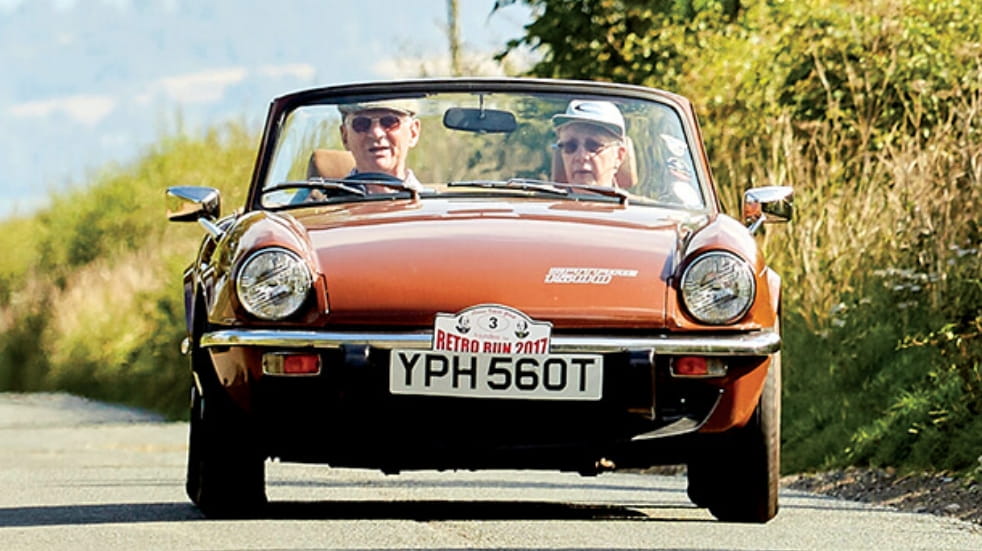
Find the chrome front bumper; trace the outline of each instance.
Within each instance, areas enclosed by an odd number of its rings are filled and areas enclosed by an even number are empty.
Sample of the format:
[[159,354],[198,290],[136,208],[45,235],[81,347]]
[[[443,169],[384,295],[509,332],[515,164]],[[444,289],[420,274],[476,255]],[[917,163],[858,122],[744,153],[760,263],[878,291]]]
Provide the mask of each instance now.
[[[556,335],[551,338],[550,353],[604,353],[634,350],[652,350],[659,355],[746,356],[764,356],[779,351],[781,344],[780,335],[770,329],[744,333],[722,334],[691,333],[684,335],[625,336]],[[200,344],[204,348],[245,346],[254,347],[332,349],[347,345],[364,345],[384,349],[432,349],[432,334],[428,332],[399,333],[393,332],[326,332],[295,330],[227,329],[209,332],[201,335]]]

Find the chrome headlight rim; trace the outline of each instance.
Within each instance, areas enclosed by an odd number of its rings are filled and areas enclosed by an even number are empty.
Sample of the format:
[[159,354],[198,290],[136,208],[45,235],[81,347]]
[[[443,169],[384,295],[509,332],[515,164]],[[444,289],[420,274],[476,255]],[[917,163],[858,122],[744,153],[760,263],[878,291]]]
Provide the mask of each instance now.
[[[313,277],[307,264],[299,254],[292,250],[278,246],[272,246],[254,250],[240,263],[235,276],[235,285],[236,297],[239,303],[245,311],[259,319],[267,321],[278,321],[283,320],[297,313],[307,301],[313,285]],[[274,310],[264,309],[248,298],[251,285],[244,280],[251,265],[263,256],[273,254],[284,255],[294,264],[289,268],[295,276],[299,275],[300,279],[299,285],[294,285],[295,291],[289,297],[284,308]]]
[[[722,250],[712,250],[697,255],[687,263],[680,279],[679,290],[681,301],[687,313],[700,323],[717,326],[732,324],[743,318],[751,308],[756,299],[756,280],[751,264],[740,256],[730,251]],[[737,309],[732,309],[728,315],[712,316],[703,310],[695,306],[693,298],[690,294],[689,287],[690,278],[693,277],[694,270],[704,262],[721,258],[734,264],[736,277],[741,277],[746,288],[745,296],[739,297],[743,302]]]

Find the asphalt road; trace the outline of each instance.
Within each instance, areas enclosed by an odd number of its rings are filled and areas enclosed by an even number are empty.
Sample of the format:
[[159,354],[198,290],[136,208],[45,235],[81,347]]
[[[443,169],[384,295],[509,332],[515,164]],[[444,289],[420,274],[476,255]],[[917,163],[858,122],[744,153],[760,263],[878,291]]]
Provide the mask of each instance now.
[[783,492],[779,517],[764,526],[720,523],[686,499],[684,478],[615,473],[585,479],[574,474],[523,472],[414,473],[390,476],[368,471],[273,463],[267,464],[268,492],[272,502],[265,519],[222,521],[205,520],[187,500],[183,490],[187,427],[181,423],[166,423],[144,413],[100,404],[69,396],[0,394],[0,548],[5,549],[407,549],[838,549],[982,549],[982,531],[973,525],[934,516],[905,513],[793,491]]

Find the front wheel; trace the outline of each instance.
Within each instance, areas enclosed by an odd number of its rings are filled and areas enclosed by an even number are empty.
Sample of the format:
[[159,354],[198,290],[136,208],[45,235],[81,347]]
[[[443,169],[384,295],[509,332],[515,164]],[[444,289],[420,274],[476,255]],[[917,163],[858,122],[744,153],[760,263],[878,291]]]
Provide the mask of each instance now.
[[193,386],[192,397],[186,489],[190,499],[206,516],[216,518],[247,517],[257,514],[266,503],[265,486],[264,459],[251,444],[244,415],[237,411],[229,399],[215,391],[203,396]]
[[780,468],[781,367],[780,352],[772,356],[763,392],[753,417],[747,425],[728,434],[720,435],[721,441],[710,449],[707,455],[713,460],[695,459],[689,462],[688,496],[698,506],[708,508],[717,519],[730,522],[765,523],[777,515]]

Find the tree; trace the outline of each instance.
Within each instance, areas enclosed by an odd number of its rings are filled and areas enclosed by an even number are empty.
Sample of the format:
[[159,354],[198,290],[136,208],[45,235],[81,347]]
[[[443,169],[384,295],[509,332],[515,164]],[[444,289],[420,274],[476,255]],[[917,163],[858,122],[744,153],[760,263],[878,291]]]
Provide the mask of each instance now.
[[459,0],[447,0],[448,16],[448,22],[447,29],[449,42],[450,64],[451,75],[456,77],[462,75],[460,57],[460,36],[458,19],[459,9]]
[[514,49],[525,46],[542,51],[543,59],[528,72],[532,75],[542,77],[602,80],[667,87],[672,87],[682,75],[685,67],[685,39],[697,22],[703,25],[712,20],[724,22],[734,20],[743,9],[738,0],[496,0],[494,10],[520,1],[533,9],[532,22],[526,26],[526,36],[510,41],[499,59]]

